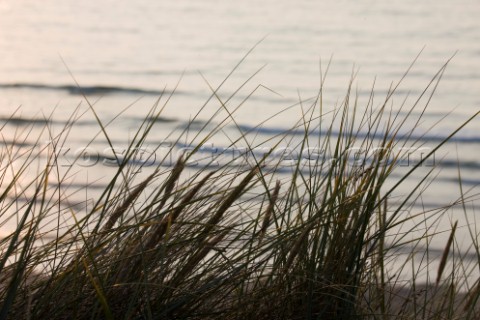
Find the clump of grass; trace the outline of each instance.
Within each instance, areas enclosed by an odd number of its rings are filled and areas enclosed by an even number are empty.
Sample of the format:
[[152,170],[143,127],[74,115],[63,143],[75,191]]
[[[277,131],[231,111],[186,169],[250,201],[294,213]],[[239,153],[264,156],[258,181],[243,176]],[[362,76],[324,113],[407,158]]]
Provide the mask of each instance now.
[[[332,158],[321,154],[306,163],[296,161],[290,168],[288,179],[280,179],[277,173],[281,168],[282,158],[272,163],[269,151],[261,157],[252,152],[249,156],[255,160],[243,166],[224,164],[218,167],[188,168],[188,162],[208,139],[232,121],[241,133],[231,144],[244,143],[253,151],[256,146],[236,123],[233,109],[228,104],[233,96],[224,101],[213,87],[212,94],[225,114],[213,129],[205,130],[223,113],[217,112],[191,141],[198,144],[190,153],[179,158],[173,167],[143,168],[150,173],[142,179],[131,161],[144,142],[169,99],[162,96],[143,122],[122,159],[117,158],[118,169],[87,213],[82,215],[66,205],[69,197],[61,192],[62,183],[67,183],[68,174],[55,165],[60,150],[77,118],[73,116],[59,135],[51,135],[51,146],[46,163],[36,176],[25,176],[26,169],[33,163],[38,147],[20,155],[15,147],[24,137],[2,147],[1,162],[0,226],[16,220],[14,231],[0,239],[0,318],[55,319],[77,318],[138,319],[269,319],[438,318],[479,317],[477,302],[480,292],[478,282],[461,294],[458,288],[469,275],[461,260],[453,261],[454,266],[464,268],[464,274],[446,274],[446,268],[455,244],[455,222],[445,248],[435,282],[419,289],[414,277],[421,267],[415,267],[413,250],[408,260],[394,266],[399,272],[411,263],[414,276],[406,288],[391,273],[392,265],[387,263],[405,243],[420,244],[430,238],[428,231],[417,239],[388,241],[396,228],[410,218],[401,215],[408,201],[421,193],[421,183],[412,186],[412,192],[392,206],[389,200],[396,188],[421,166],[421,162],[413,166],[392,186],[386,188],[386,183],[406,155],[401,147],[418,147],[418,141],[408,138],[416,128],[404,133],[405,123],[424,96],[432,95],[443,72],[442,68],[404,117],[386,109],[397,87],[393,87],[381,104],[374,109],[373,95],[358,118],[359,108],[349,89],[342,104],[327,116],[322,103],[323,86],[314,102],[307,107],[301,104],[302,115],[293,130],[304,130],[299,145],[288,144],[302,153],[316,140],[322,150],[331,150]],[[44,221],[57,220],[53,239],[48,240]],[[352,165],[352,158],[359,159],[353,146],[361,146],[365,155],[360,165]],[[107,141],[111,145],[107,129],[90,106]],[[324,137],[312,137],[312,129],[326,128]],[[60,182],[53,188],[48,184],[53,175]],[[288,132],[275,143],[290,142]],[[71,216],[67,223],[58,222],[65,213]],[[480,252],[474,233],[471,229],[473,245]],[[432,150],[424,161],[446,142],[448,138]],[[331,134],[335,125],[340,130],[338,135]],[[45,130],[52,133],[46,120]]]

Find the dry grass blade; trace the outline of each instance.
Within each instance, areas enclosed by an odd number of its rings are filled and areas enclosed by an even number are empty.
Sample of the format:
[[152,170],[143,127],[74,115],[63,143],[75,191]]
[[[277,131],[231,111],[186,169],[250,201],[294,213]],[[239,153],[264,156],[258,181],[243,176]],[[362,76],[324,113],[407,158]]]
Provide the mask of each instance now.
[[201,260],[206,257],[209,252],[230,232],[231,228],[227,228],[219,234],[215,236],[210,240],[203,242],[197,252],[192,255],[181,269],[176,274],[168,286],[172,288],[175,288],[180,280],[184,280],[187,276],[187,275],[191,273]]
[[297,239],[292,247],[289,251],[290,253],[286,262],[283,269],[287,270],[290,268],[294,261],[302,246],[303,245],[305,245],[307,237],[314,226],[314,222],[309,223],[311,224],[305,226],[304,229],[300,235]]
[[479,298],[480,294],[480,279],[478,279],[475,288],[469,292],[468,297],[469,298],[465,300],[464,311],[468,311],[475,305]]
[[159,211],[163,207],[174,189],[176,183],[185,167],[185,161],[182,155],[178,160],[173,168],[169,177],[166,181],[163,186],[164,188],[164,194],[162,199],[158,207]]
[[104,311],[106,319],[114,319],[114,318],[110,309],[108,302],[102,289],[97,282],[92,274],[89,269],[89,267],[85,259],[82,259],[82,262],[87,275],[89,280],[93,286],[100,302]]
[[278,180],[277,180],[274,191],[273,192],[270,198],[268,208],[267,206],[261,228],[259,232],[259,236],[258,245],[260,245],[262,241],[270,222],[271,215],[273,214],[274,209],[279,193],[281,185],[280,181]]
[[252,179],[258,173],[259,169],[256,165],[256,167],[252,168],[248,173],[242,180],[229,194],[224,201],[220,204],[218,209],[214,215],[213,215],[209,221],[207,221],[204,229],[199,237],[201,242],[213,229],[219,222],[224,214],[242,194],[249,183]]
[[154,173],[149,176],[137,186],[135,188],[129,195],[121,205],[111,214],[108,220],[103,227],[102,232],[108,232],[114,225],[119,218],[124,215],[124,214],[136,200],[141,193],[147,186],[152,180],[155,177],[156,173]]
[[436,283],[437,287],[438,286],[440,281],[448,259],[449,251],[450,253],[450,248],[453,242],[458,221],[457,220],[454,224],[452,229],[448,240],[442,255],[437,274]]
[[143,248],[148,251],[154,248],[162,238],[167,230],[168,226],[174,223],[178,217],[188,204],[190,204],[195,196],[215,172],[210,172],[194,187],[183,197],[179,205],[175,207],[171,213],[166,217],[164,217],[160,223],[152,230],[150,238]]
[[129,259],[124,262],[119,268],[117,279],[118,282],[123,282],[128,280],[135,281],[138,274],[142,269],[142,264],[148,264],[153,259],[155,259],[155,250],[164,237],[165,234],[179,216],[190,203],[215,172],[210,172],[189,191],[186,195],[181,197],[181,201],[179,205],[173,208],[172,211],[147,233],[148,236],[146,241],[141,241],[131,249],[129,255],[133,258],[133,262]]

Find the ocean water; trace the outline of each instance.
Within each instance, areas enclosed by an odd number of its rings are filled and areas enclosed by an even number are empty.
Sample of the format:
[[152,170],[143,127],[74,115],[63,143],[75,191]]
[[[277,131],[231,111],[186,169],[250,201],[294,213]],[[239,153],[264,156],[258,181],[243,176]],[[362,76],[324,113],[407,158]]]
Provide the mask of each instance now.
[[[14,142],[17,146],[48,145],[48,135],[43,131],[47,117],[54,133],[60,132],[73,113],[82,114],[69,135],[61,165],[69,167],[73,158],[88,145],[88,151],[97,156],[72,170],[71,187],[85,188],[85,193],[73,193],[79,202],[92,196],[104,186],[102,179],[115,170],[108,157],[109,147],[88,104],[92,104],[99,118],[105,123],[112,121],[106,129],[115,148],[122,149],[132,138],[150,109],[161,95],[161,104],[168,102],[146,145],[159,154],[149,163],[152,167],[160,162],[163,143],[170,149],[172,142],[180,152],[193,145],[188,139],[177,141],[169,134],[187,128],[192,138],[222,106],[217,99],[208,100],[214,88],[219,88],[218,95],[230,110],[242,105],[233,115],[234,123],[224,112],[211,123],[212,127],[226,119],[225,126],[201,151],[208,156],[215,150],[245,148],[240,142],[232,146],[231,141],[247,131],[255,142],[286,133],[294,142],[304,137],[301,128],[291,130],[318,94],[322,76],[326,76],[322,95],[324,110],[328,113],[341,105],[352,78],[352,97],[358,97],[359,113],[367,107],[372,87],[375,95],[372,107],[380,107],[393,83],[398,83],[406,73],[387,108],[398,112],[404,102],[403,117],[448,61],[439,83],[433,83],[405,127],[415,124],[418,128],[414,135],[427,153],[480,108],[480,3],[472,0],[450,1],[348,1],[276,0],[234,2],[214,0],[139,1],[0,0],[0,124],[4,148]],[[466,231],[476,213],[475,208],[480,204],[477,194],[480,181],[480,117],[465,127],[435,155],[436,179],[411,210],[434,208],[452,203],[460,196],[459,176],[468,195],[469,220],[457,205],[448,210],[440,229],[449,229],[453,220],[460,220],[459,227]],[[432,168],[428,164],[399,189],[398,195],[406,194]],[[310,135],[316,137],[326,133],[320,126],[314,126]],[[439,248],[445,243],[446,235],[437,242]],[[338,128],[333,127],[333,137],[339,134]],[[417,124],[414,119],[422,114],[422,120]],[[202,105],[204,110],[195,118]]]

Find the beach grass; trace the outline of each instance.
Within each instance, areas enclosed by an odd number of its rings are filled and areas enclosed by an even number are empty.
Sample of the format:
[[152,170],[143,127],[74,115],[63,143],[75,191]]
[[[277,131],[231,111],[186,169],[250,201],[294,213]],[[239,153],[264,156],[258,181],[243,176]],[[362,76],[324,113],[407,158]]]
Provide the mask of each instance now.
[[[419,161],[402,170],[400,178],[391,178],[410,151],[422,147],[415,132],[446,66],[439,71],[411,107],[403,106],[395,111],[389,107],[398,85],[394,85],[380,104],[374,100],[374,89],[366,105],[358,105],[351,83],[341,103],[332,111],[326,111],[322,101],[324,74],[317,98],[307,103],[299,103],[300,116],[292,131],[303,133],[300,143],[292,142],[288,131],[269,141],[253,142],[235,121],[235,112],[241,105],[228,104],[237,91],[227,98],[220,96],[218,88],[211,87],[211,100],[218,102],[218,111],[190,139],[192,148],[169,165],[160,158],[154,166],[142,168],[143,175],[137,174],[140,164],[133,161],[168,104],[171,96],[163,95],[145,117],[122,157],[111,155],[118,166],[86,213],[76,211],[63,191],[71,172],[59,168],[57,161],[79,116],[75,112],[61,131],[54,134],[47,116],[43,129],[50,138],[49,146],[41,147],[40,137],[28,148],[16,148],[31,137],[27,128],[12,141],[3,143],[0,161],[0,227],[14,225],[14,229],[0,238],[0,319],[364,319],[475,319],[479,317],[480,280],[470,281],[477,261],[467,261],[457,249],[458,224],[453,221],[438,265],[432,266],[429,260],[431,237],[436,235],[436,219],[455,204],[448,204],[435,210],[412,208],[411,203],[419,198],[435,172],[432,167],[419,182],[410,182],[411,176],[456,133],[477,115],[467,119]],[[231,147],[242,144],[248,147],[246,153],[216,166],[217,157],[197,166],[189,165],[209,139],[224,128],[227,123],[238,128],[238,137],[231,141]],[[322,150],[301,161],[274,154],[276,147],[286,145],[303,155],[314,145]],[[85,95],[91,113],[97,118],[101,141],[114,148],[107,128]],[[480,254],[476,228],[473,224],[466,226],[477,260]],[[412,185],[402,199],[391,197],[400,185]],[[462,190],[460,169],[460,197],[455,205],[464,205],[470,195]],[[29,170],[40,156],[46,159],[34,176]],[[269,151],[259,154],[252,150],[263,144],[269,144]],[[172,135],[178,140],[187,136],[190,130],[187,125],[183,132]],[[418,226],[424,226],[423,234],[414,233]],[[201,107],[190,123],[203,112]],[[426,272],[433,275],[418,280]],[[411,277],[405,280],[400,276],[406,273]],[[175,153],[174,144],[167,155]],[[405,225],[408,232],[397,231]]]

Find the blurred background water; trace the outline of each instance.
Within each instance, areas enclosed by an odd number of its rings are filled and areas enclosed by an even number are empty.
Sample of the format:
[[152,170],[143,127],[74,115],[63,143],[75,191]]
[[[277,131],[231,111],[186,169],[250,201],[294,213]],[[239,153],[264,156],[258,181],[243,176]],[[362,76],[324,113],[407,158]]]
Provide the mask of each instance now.
[[[398,82],[419,53],[419,59],[398,89],[391,106],[397,111],[405,98],[407,107],[412,105],[439,69],[453,56],[419,126],[419,137],[428,146],[433,146],[480,108],[480,2],[471,0],[449,1],[375,1],[249,0],[240,2],[211,0],[199,1],[55,0],[0,0],[0,116],[4,146],[15,140],[25,126],[38,124],[41,129],[45,117],[55,110],[52,123],[60,130],[77,107],[84,111],[89,109],[77,86],[77,81],[102,120],[108,122],[129,104],[134,105],[106,129],[115,145],[126,145],[162,91],[169,93],[179,85],[162,115],[163,120],[151,135],[150,146],[164,142],[169,133],[185,126],[212,93],[209,85],[217,88],[252,47],[258,44],[222,86],[219,95],[225,99],[248,79],[255,74],[228,105],[235,107],[253,91],[253,94],[235,114],[235,121],[246,131],[274,114],[279,114],[255,132],[266,138],[288,130],[301,115],[300,100],[310,101],[318,93],[321,74],[325,73],[330,61],[323,94],[325,110],[340,106],[353,73],[355,77],[353,91],[358,94],[360,106],[365,106],[375,82],[375,107],[380,106],[391,84]],[[423,208],[444,205],[459,198],[458,167],[462,171],[463,183],[473,196],[480,179],[480,120],[476,119],[461,131],[435,160],[439,168],[438,178],[417,206]],[[68,149],[82,148],[101,130],[92,114],[87,111],[70,135]],[[109,173],[103,164],[97,164],[75,180],[80,187]],[[226,147],[237,129],[231,124],[219,139],[213,141],[212,148]],[[214,100],[200,116],[200,120],[206,121],[220,106]],[[422,175],[418,175],[398,192],[407,193]],[[468,205],[473,215],[478,201],[474,195]],[[91,148],[103,151],[107,143],[101,141]],[[39,137],[31,133],[24,143]],[[99,181],[88,188],[103,187]],[[450,218],[445,218],[445,228],[450,226]],[[282,114],[278,112],[290,106],[294,106]],[[430,126],[445,117],[429,131]],[[87,169],[78,167],[76,173]]]

